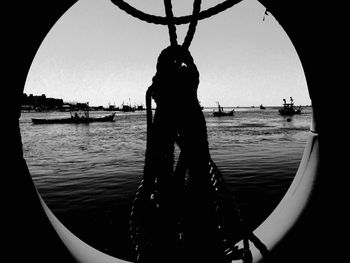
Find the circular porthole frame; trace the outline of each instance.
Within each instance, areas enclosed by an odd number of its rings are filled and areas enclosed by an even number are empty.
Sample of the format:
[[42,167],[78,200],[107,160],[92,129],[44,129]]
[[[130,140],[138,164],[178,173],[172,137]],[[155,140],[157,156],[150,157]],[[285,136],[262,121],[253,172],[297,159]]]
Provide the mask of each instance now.
[[[17,226],[17,230],[13,230],[13,236],[20,240],[15,249],[26,253],[27,257],[39,262],[100,262],[128,262],[110,256],[93,248],[79,239],[67,229],[63,225],[51,212],[36,190],[32,181],[23,156],[19,127],[20,105],[20,97],[23,91],[25,78],[34,55],[44,36],[49,30],[53,24],[75,1],[68,1],[64,4],[44,4],[40,2],[21,7],[34,12],[44,19],[44,15],[39,12],[38,4],[44,10],[49,10],[52,15],[46,21],[43,26],[35,28],[36,22],[31,22],[18,32],[23,32],[27,29],[35,31],[34,41],[28,40],[32,44],[24,48],[24,56],[29,60],[25,64],[17,83],[21,88],[15,94],[18,100],[15,116],[11,123],[14,133],[9,137],[13,144],[12,152],[9,156],[14,165],[12,171],[16,177],[14,184],[22,194],[13,199],[11,223]],[[313,121],[311,130],[298,171],[289,189],[274,211],[254,232],[257,237],[271,253],[273,260],[282,259],[282,253],[289,252],[295,256],[288,255],[289,259],[285,258],[281,262],[293,262],[292,259],[301,255],[295,251],[299,244],[304,244],[301,238],[304,234],[305,229],[310,228],[311,233],[316,233],[313,227],[314,217],[323,214],[319,211],[317,198],[322,190],[322,173],[320,167],[320,113],[319,109],[320,101],[317,91],[314,85],[315,73],[306,71],[306,77],[308,81],[309,92],[313,105]],[[294,21],[295,16],[290,13],[289,7],[292,1],[284,1],[283,5],[277,0],[271,1],[259,0],[274,15],[286,31],[298,44],[296,48],[302,62],[313,60],[307,54],[310,45],[304,47],[301,43],[305,41],[312,41],[311,36],[303,40],[308,32]],[[304,9],[298,19],[303,22],[304,28],[308,23],[308,10],[312,9],[305,4]],[[310,254],[315,253],[317,247],[325,248],[314,237],[315,244],[311,246],[309,258],[323,258]],[[259,262],[263,260],[259,251],[251,244],[254,262]],[[43,254],[47,252],[51,253],[51,261]],[[30,18],[33,14],[29,14],[23,17]],[[40,241],[36,238],[46,239]]]

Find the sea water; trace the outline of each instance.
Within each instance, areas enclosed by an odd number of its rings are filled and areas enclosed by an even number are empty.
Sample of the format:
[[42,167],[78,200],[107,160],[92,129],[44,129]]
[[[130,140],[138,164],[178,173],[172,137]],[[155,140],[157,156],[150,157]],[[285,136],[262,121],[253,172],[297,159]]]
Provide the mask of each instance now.
[[[117,112],[114,122],[82,124],[57,124],[33,125],[30,118],[56,118],[69,117],[69,113],[61,112],[39,113],[21,113],[20,123],[24,156],[36,187],[49,207],[68,229],[90,245],[113,256],[130,260],[132,253],[128,231],[129,216],[131,203],[142,178],[146,145],[146,111],[137,111],[130,113]],[[302,114],[289,117],[279,115],[277,107],[268,107],[264,110],[257,108],[235,108],[235,116],[213,117],[212,113],[213,109],[203,109],[206,120],[211,157],[222,173],[232,194],[236,198],[245,220],[251,229],[255,228],[272,212],[287,190],[298,168],[310,130],[312,108],[304,107]],[[111,112],[90,112],[90,116],[102,116]]]

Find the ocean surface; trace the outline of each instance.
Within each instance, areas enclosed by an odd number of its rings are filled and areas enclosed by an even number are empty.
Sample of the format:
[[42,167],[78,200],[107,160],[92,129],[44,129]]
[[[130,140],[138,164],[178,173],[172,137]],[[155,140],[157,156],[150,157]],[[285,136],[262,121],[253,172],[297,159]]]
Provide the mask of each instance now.
[[[45,118],[68,117],[69,113],[61,112],[39,113],[22,113],[20,123],[24,154],[31,175],[38,190],[49,207],[68,229],[90,245],[113,256],[129,260],[133,257],[128,234],[130,206],[143,175],[144,158],[146,145],[146,111],[137,111],[130,113],[117,112],[114,122],[82,124],[59,124],[33,125],[30,118]],[[288,188],[298,168],[310,130],[312,107],[304,107],[302,114],[289,117],[279,115],[277,107],[267,107],[265,111],[257,108],[235,108],[235,115],[230,117],[212,117],[212,109],[204,109],[207,126],[211,157],[222,173],[230,190],[238,202],[243,215],[250,228],[254,229],[272,212]],[[90,112],[90,116],[100,116],[111,112]]]

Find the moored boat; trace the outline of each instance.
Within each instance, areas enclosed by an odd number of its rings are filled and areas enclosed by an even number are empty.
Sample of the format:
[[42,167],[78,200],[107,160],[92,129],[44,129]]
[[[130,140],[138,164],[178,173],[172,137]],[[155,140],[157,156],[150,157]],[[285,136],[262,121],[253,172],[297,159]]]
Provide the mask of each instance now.
[[70,118],[62,118],[48,119],[44,119],[32,118],[33,125],[34,124],[68,124],[72,123],[75,124],[84,123],[101,122],[105,122],[114,121],[115,113],[115,112],[109,115],[99,117],[95,117],[83,116],[73,115],[72,114]]
[[131,106],[132,105],[127,105],[123,104],[121,109],[120,110],[120,111],[125,112],[133,112],[137,109],[136,108]]
[[294,105],[294,101],[292,97],[290,97],[290,103],[286,103],[286,99],[283,99],[284,103],[283,102],[283,107],[279,109],[279,113],[282,115],[286,115],[288,116],[296,114],[301,114],[301,107],[300,105],[297,109]]
[[234,112],[233,108],[231,111],[225,111],[224,112],[223,107],[220,106],[219,102],[217,103],[218,105],[218,111],[215,111],[214,109],[213,114],[214,117],[229,116],[233,116]]

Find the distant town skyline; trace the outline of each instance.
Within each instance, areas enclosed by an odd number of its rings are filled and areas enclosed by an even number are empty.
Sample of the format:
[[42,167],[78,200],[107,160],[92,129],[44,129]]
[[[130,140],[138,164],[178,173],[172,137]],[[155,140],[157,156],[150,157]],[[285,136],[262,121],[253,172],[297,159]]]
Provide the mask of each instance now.
[[[89,102],[93,106],[113,104],[119,105],[130,102],[137,105],[144,104],[145,92],[150,84],[154,75],[157,58],[162,49],[169,45],[168,27],[145,23],[125,13],[108,0],[80,0],[67,11],[57,22],[48,34],[39,49],[30,68],[24,90],[28,94],[39,95],[44,94],[48,97],[59,98],[65,101]],[[272,14],[265,15],[266,10],[257,0],[245,0],[229,9],[211,18],[199,21],[190,50],[200,73],[200,82],[197,96],[204,107],[215,107],[218,100],[222,106],[242,107],[255,105],[278,106],[283,103],[283,98],[293,97],[296,105],[311,105],[305,78],[301,63],[291,41]],[[152,14],[165,16],[163,2],[158,0],[140,1],[129,2],[138,9]],[[173,1],[174,12],[177,16],[191,13],[192,1]],[[179,43],[181,43],[189,25],[177,26]],[[202,10],[217,4],[218,0],[203,1]]]

